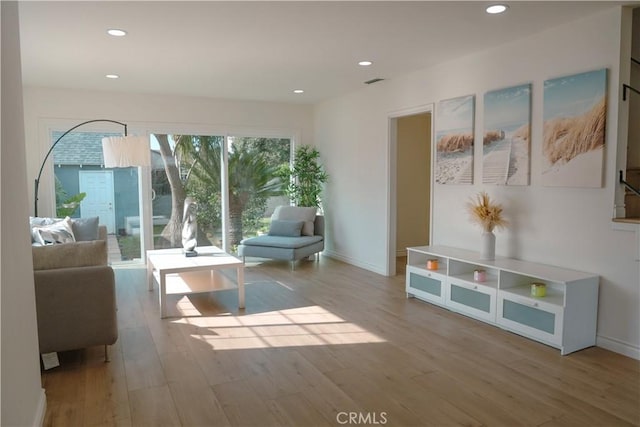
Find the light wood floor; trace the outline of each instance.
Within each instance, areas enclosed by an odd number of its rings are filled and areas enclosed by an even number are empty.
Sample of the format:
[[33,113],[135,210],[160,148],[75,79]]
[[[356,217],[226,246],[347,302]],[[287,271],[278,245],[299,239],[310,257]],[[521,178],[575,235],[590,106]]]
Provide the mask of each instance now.
[[246,268],[247,309],[238,313],[236,291],[169,299],[171,310],[182,317],[160,320],[156,290],[147,292],[143,269],[117,269],[119,340],[111,349],[111,363],[103,363],[103,347],[60,354],[62,366],[43,373],[42,378],[47,397],[46,426],[95,426],[106,425],[143,426],[177,425],[188,426],[328,426],[351,425],[432,426],[464,425],[469,426],[615,426],[640,425],[640,362],[596,347],[562,357],[557,350],[420,301],[404,297],[404,275],[388,278],[323,257],[319,263],[304,261],[292,272],[287,263],[269,262]]

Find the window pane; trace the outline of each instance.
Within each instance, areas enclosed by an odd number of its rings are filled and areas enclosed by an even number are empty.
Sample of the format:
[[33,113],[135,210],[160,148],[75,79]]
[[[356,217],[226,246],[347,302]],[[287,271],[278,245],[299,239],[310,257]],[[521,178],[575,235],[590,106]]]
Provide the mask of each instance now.
[[231,250],[235,252],[240,241],[244,238],[268,232],[269,219],[276,206],[283,204],[290,204],[288,198],[283,195],[281,181],[276,175],[276,171],[284,163],[290,163],[290,139],[243,137],[230,137],[228,149],[229,185],[229,236]]
[[225,137],[219,136],[187,135],[155,134],[150,137],[152,165],[152,192],[154,248],[182,247],[182,226],[184,201],[187,196],[194,198],[197,204],[198,246],[213,245],[222,247],[220,183],[221,151]]
[[[139,201],[138,172],[137,168],[104,168],[101,141],[103,137],[120,135],[120,133],[88,132],[71,132],[58,142],[53,152],[56,199],[56,216],[62,218],[69,216],[73,218],[86,218],[98,216],[100,225],[107,226],[110,259],[111,263],[141,258],[140,240],[135,237],[139,231],[139,225],[132,225],[132,218],[139,218]],[[61,136],[64,132],[52,132],[52,143]]]

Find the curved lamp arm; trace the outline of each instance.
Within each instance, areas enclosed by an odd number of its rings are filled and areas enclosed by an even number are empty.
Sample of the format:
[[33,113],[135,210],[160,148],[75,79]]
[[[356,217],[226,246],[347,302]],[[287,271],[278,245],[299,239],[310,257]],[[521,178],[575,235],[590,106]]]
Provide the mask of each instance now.
[[62,139],[68,134],[79,127],[90,123],[99,122],[108,122],[118,124],[124,127],[124,135],[127,136],[127,125],[123,123],[114,120],[106,119],[94,119],[79,124],[71,128],[62,134],[51,146],[43,160],[39,170],[39,172],[35,181],[34,213],[34,216],[38,217],[38,199],[39,185],[42,173],[47,160],[54,148],[58,143]]

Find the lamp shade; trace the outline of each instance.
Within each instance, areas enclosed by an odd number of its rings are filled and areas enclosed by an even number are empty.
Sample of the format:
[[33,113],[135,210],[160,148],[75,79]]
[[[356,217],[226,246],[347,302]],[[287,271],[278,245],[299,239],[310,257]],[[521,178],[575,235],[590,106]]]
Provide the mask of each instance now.
[[150,166],[150,153],[149,140],[147,136],[125,136],[123,137],[106,137],[102,139],[102,143],[104,163],[105,168],[142,166]]

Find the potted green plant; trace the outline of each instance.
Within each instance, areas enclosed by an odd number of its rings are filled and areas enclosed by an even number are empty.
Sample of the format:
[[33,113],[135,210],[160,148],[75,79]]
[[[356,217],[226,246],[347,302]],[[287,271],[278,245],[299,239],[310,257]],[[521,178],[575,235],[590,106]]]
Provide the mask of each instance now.
[[71,216],[75,213],[83,199],[86,197],[86,193],[82,192],[70,197],[68,195],[59,179],[55,177],[56,205],[56,216],[59,218],[64,218],[67,216]]
[[278,171],[278,175],[286,185],[284,190],[296,206],[312,207],[316,207],[320,208],[321,200],[322,184],[328,180],[328,176],[323,167],[319,162],[320,155],[317,149],[308,145],[302,145],[296,148],[294,160],[293,164],[283,164]]

